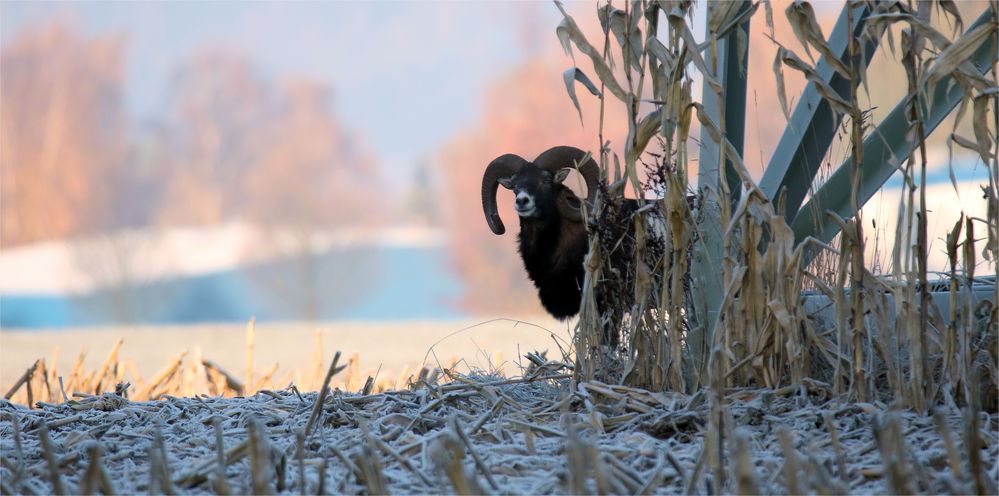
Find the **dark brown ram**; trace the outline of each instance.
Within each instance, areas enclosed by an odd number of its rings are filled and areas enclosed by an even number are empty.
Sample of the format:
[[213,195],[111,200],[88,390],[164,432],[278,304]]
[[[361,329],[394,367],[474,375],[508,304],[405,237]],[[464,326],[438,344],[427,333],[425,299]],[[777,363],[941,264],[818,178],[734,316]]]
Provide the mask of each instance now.
[[520,218],[519,251],[529,277],[537,288],[542,306],[557,319],[566,319],[579,312],[584,274],[583,262],[588,249],[587,234],[581,210],[581,201],[569,188],[562,184],[571,169],[576,167],[586,182],[588,203],[592,207],[598,189],[599,167],[584,151],[573,147],[559,146],[546,151],[530,162],[517,155],[507,154],[494,159],[485,170],[482,182],[482,203],[487,222],[493,233],[499,235],[506,232],[497,210],[496,195],[499,184],[515,193],[515,207]]
[[[582,201],[563,182],[571,169],[576,168],[586,182],[588,208],[592,209],[599,191],[603,192],[604,205],[598,217],[590,219],[589,229],[595,234],[605,256],[602,279],[596,286],[596,303],[604,329],[604,343],[616,347],[619,340],[617,329],[624,315],[633,311],[637,270],[651,270],[654,275],[650,292],[651,301],[658,301],[661,288],[662,263],[672,264],[666,250],[672,250],[667,239],[668,232],[663,202],[607,197],[608,187],[602,182],[599,166],[583,150],[567,146],[559,146],[545,151],[532,162],[512,154],[500,156],[487,165],[482,182],[482,202],[487,223],[494,234],[505,234],[505,228],[497,212],[496,195],[499,184],[513,191],[520,221],[519,252],[529,277],[536,287],[543,307],[553,316],[565,320],[579,312],[585,271],[584,263],[589,247],[587,225],[583,222]],[[634,216],[643,211],[645,231],[642,269],[637,268]],[[662,177],[658,186],[665,187],[664,174],[669,174],[664,163],[655,175]],[[694,207],[694,197],[688,196],[686,208],[688,216]]]

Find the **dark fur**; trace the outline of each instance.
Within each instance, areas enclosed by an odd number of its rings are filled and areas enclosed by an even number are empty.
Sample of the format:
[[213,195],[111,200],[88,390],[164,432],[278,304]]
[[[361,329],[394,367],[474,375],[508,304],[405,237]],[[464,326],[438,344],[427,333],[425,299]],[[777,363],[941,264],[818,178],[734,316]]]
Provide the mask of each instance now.
[[[582,201],[559,180],[566,177],[526,164],[511,177],[499,180],[501,185],[516,192],[521,191],[534,198],[535,212],[529,217],[520,216],[519,251],[529,277],[538,290],[539,299],[547,312],[561,321],[579,313],[585,274],[584,264],[590,242],[585,223],[566,217],[558,207],[558,199],[564,198],[577,205]],[[638,269],[635,257],[634,215],[646,201],[619,198],[609,202],[605,184],[597,184],[606,203],[598,216],[590,218],[591,227],[605,257],[604,266],[605,278],[600,282],[596,292],[596,304],[605,326],[603,342],[613,347],[619,343],[617,327],[626,312],[630,312],[634,302],[635,275]],[[655,274],[651,290],[654,298],[660,294],[661,283],[658,279],[667,245],[655,232],[647,231],[643,265]],[[687,199],[693,208],[692,198]]]
[[[588,249],[586,232],[583,223],[564,221],[552,203],[543,206],[538,203],[541,212],[539,216],[534,218],[521,218],[520,224],[521,228],[518,238],[520,254],[529,277],[538,289],[539,297],[542,304],[548,313],[561,320],[567,319],[579,312],[584,274],[583,262]],[[557,185],[558,194],[573,194],[565,186]]]

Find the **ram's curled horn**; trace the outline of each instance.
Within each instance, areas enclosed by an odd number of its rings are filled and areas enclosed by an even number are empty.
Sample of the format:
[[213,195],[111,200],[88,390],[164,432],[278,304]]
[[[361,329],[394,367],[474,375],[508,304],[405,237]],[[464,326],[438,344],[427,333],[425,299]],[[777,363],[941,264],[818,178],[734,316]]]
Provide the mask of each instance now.
[[[578,170],[585,180],[587,192],[587,207],[592,208],[595,203],[600,172],[599,165],[584,151],[575,147],[565,146],[558,146],[545,151],[535,159],[534,163],[537,167],[545,169],[554,173],[563,168],[575,168],[578,163]],[[561,212],[567,219],[577,221],[582,220],[582,211],[578,202],[564,195],[559,197],[558,204]]]
[[513,154],[505,154],[493,160],[487,167],[483,176],[481,193],[483,209],[488,225],[494,234],[501,235],[505,233],[505,228],[497,210],[496,195],[500,179],[511,177],[522,167],[528,163],[524,158]]

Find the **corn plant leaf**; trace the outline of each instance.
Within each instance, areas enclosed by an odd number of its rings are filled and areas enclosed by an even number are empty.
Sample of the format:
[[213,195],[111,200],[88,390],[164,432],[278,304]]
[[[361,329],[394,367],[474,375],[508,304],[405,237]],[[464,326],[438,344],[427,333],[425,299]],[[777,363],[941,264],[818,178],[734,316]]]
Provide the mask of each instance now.
[[757,194],[761,198],[766,198],[766,196],[754,182],[741,156],[736,149],[727,136],[723,137],[718,127],[706,113],[700,103],[692,103],[689,105],[695,109],[698,119],[701,123],[701,127],[702,131],[706,131],[709,137],[718,144],[723,149],[726,160],[730,161],[745,186],[749,187],[751,193]]
[[[612,72],[601,56],[600,52],[591,45],[573,19],[565,10],[561,3],[556,2],[557,7],[563,15],[563,19],[557,30],[561,39],[570,40],[579,50],[590,58],[598,78],[612,94],[623,102],[628,102],[628,95],[617,81]],[[563,42],[563,49],[567,43]]]
[[956,144],[961,147],[976,152],[980,152],[980,150],[977,142],[959,135],[955,133],[951,133],[948,138],[947,142],[948,154],[948,171],[952,186],[956,194],[960,197],[953,165],[953,145]]
[[645,115],[638,123],[635,138],[635,149],[639,154],[644,150],[651,139],[661,128],[661,121],[662,109],[660,108]]
[[803,11],[805,7],[812,9],[809,3],[796,0],[785,9],[785,15],[796,38],[805,50],[810,61],[814,66],[815,60],[809,48],[808,37],[805,31],[807,28],[807,19]]
[[709,2],[709,28],[711,32],[721,33],[723,27],[727,26],[737,16],[742,5],[742,2]]
[[685,43],[685,51],[708,83],[717,94],[721,93],[723,89],[721,85],[715,78],[713,72],[709,71],[707,66],[703,58],[700,53],[699,47],[683,16],[683,12],[678,8],[674,8],[670,13],[668,17],[670,24],[674,30],[680,33]]
[[820,26],[817,21],[813,7],[807,2],[796,2],[787,8],[789,12],[793,11],[793,15],[789,16],[794,31],[800,42],[806,47],[806,51],[811,59],[811,54],[808,48],[809,44],[815,48],[825,59],[828,64],[841,76],[846,79],[850,78],[851,71],[832,50],[828,44]]
[[773,14],[773,8],[770,0],[763,0],[765,15],[765,22],[770,31],[771,38],[775,38],[775,28]]
[[606,36],[610,29],[609,25],[610,19],[610,15],[611,11],[616,10],[609,2],[597,8],[597,15],[602,31]]
[[746,57],[748,57],[749,40],[746,32],[739,28],[736,32],[736,42],[738,66],[741,68],[747,68],[743,70],[743,74],[745,77],[745,70],[748,70],[748,65],[746,62]]
[[630,31],[634,31],[638,30],[638,25],[642,17],[642,0],[632,0],[631,5],[631,22],[629,28]]
[[978,146],[976,142],[968,138],[958,135],[955,133],[949,136],[949,140],[963,148],[973,151],[978,151]]
[[957,68],[969,60],[973,54],[989,37],[994,35],[996,23],[985,23],[971,30],[956,40],[941,52],[931,66],[923,75],[923,86],[933,85],[938,81],[954,72]]
[[624,11],[619,9],[613,8],[610,4],[606,10],[608,28],[622,48],[625,47],[626,42],[625,38],[626,24],[626,15]]
[[556,34],[565,53],[572,58],[575,64],[574,54],[572,49],[569,31],[569,26],[567,20],[563,19],[556,29]]
[[942,50],[950,45],[950,40],[936,29],[909,13],[903,12],[888,12],[870,15],[866,18],[866,22],[872,25],[890,24],[901,21],[907,22],[914,31],[930,40],[937,50]]
[[948,258],[954,263],[958,261],[957,252],[958,242],[960,238],[961,230],[965,221],[963,211],[954,226],[947,235],[946,240],[946,247]]
[[664,66],[664,73],[671,72],[676,63],[676,59],[660,41],[654,37],[650,37],[646,43],[645,51],[657,60]]
[[768,307],[771,311],[773,316],[784,330],[789,333],[796,332],[797,330],[793,324],[792,318],[790,313],[785,305],[777,299],[774,299],[768,302]]
[[783,72],[783,66],[782,62],[784,49],[786,48],[780,47],[773,63],[773,70],[776,80],[777,87],[776,88],[778,98],[785,120],[789,122],[789,111],[786,93],[786,87]]
[[[622,55],[629,55],[627,58],[632,66],[637,70],[641,70],[641,61],[642,51],[641,32],[636,28],[631,28],[627,20],[629,16],[623,11],[608,4],[598,9],[598,16],[600,19],[602,27],[612,33],[622,51]],[[641,16],[632,16],[639,20]],[[630,49],[630,55],[624,52]]]
[[955,28],[954,33],[955,35],[963,31],[963,20],[957,7],[955,2],[952,0],[938,0],[937,4],[942,10],[950,15],[954,21]]
[[989,102],[994,101],[999,92],[999,88],[994,87],[975,96],[973,103],[973,128],[977,145],[976,149],[984,162],[988,164],[992,157],[991,148],[996,135],[996,130],[990,130],[988,126],[989,120],[987,116]]
[[851,109],[849,103],[842,99],[837,92],[824,81],[813,68],[800,59],[790,50],[784,49],[780,54],[782,55],[781,60],[783,64],[804,74],[809,81],[815,84],[816,89],[821,96],[838,112],[846,114],[850,113]]
[[600,93],[594,84],[586,75],[583,71],[577,68],[572,68],[567,70],[563,73],[563,77],[567,92],[579,116],[581,125],[583,122],[583,118],[575,88],[575,82],[579,82],[595,96],[600,96]]

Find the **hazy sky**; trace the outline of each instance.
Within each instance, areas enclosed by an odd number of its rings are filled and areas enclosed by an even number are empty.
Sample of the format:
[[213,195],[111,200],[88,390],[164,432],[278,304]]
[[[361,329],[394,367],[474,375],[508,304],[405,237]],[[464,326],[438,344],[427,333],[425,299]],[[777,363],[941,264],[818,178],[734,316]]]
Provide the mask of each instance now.
[[[558,49],[554,31],[560,16],[549,2],[359,2],[140,1],[136,2],[80,1],[68,2],[4,1],[0,5],[0,41],[7,43],[24,27],[45,25],[56,19],[77,27],[89,36],[119,34],[126,35],[126,102],[130,112],[141,121],[155,118],[160,112],[169,72],[197,49],[205,47],[221,48],[248,56],[271,82],[290,77],[302,77],[332,84],[336,114],[375,152],[386,172],[408,174],[413,163],[428,159],[438,144],[458,130],[473,123],[489,81],[526,57],[531,50]],[[541,34],[527,35],[531,25]]]

